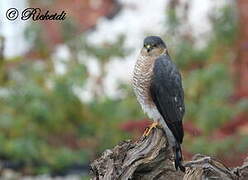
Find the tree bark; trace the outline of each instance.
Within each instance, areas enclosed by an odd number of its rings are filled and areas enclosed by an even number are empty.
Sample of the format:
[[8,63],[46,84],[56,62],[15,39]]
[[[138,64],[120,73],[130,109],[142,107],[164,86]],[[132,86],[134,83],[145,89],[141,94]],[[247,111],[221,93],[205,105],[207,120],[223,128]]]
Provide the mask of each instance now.
[[164,179],[175,180],[205,180],[209,179],[220,180],[243,180],[248,179],[248,161],[244,162],[243,166],[232,169],[227,167],[219,161],[207,156],[201,155],[195,155],[192,161],[187,162],[184,164],[186,168],[186,174],[180,171],[176,171],[174,165],[173,154],[168,145],[168,142],[161,128],[154,128],[147,138],[141,137],[136,143],[130,140],[122,142],[113,148],[112,150],[108,149],[103,153],[101,157],[93,161],[91,165],[91,172],[92,180],[126,180],[130,179],[137,180],[160,180]]

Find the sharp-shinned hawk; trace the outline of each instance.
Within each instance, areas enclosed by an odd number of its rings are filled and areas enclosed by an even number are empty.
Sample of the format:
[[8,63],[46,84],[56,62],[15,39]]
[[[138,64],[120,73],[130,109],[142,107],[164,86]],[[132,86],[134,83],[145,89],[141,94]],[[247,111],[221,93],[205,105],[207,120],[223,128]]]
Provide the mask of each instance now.
[[176,169],[180,168],[181,172],[186,170],[182,164],[182,157],[181,146],[183,139],[184,134],[182,122],[185,110],[184,103],[184,92],[182,87],[181,76],[176,66],[171,59],[168,53],[167,47],[161,38],[157,36],[149,36],[144,39],[144,45],[136,62],[134,70],[133,79],[133,87],[138,100],[143,110],[154,122],[150,128],[146,133],[147,136],[151,129],[159,125],[163,128],[168,138],[167,137],[170,147],[173,149]]

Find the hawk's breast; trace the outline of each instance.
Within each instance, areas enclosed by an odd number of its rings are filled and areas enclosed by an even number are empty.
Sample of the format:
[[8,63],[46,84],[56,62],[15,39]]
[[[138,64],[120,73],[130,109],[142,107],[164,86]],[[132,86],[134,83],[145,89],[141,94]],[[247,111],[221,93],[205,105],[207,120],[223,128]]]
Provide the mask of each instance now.
[[158,120],[161,116],[152,100],[150,93],[150,89],[151,79],[153,74],[153,70],[154,58],[150,57],[146,57],[141,55],[138,58],[134,68],[132,83],[134,91],[138,101],[140,104],[144,112],[148,114],[148,116],[154,120]]

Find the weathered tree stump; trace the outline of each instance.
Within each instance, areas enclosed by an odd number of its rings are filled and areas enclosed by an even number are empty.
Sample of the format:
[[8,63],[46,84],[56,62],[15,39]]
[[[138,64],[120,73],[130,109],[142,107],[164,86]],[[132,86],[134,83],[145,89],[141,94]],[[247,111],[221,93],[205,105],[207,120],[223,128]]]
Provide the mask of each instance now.
[[204,155],[196,155],[192,161],[185,163],[186,169],[186,174],[180,171],[176,171],[174,166],[173,153],[169,148],[167,140],[162,129],[156,128],[146,138],[142,137],[136,142],[133,142],[129,140],[121,143],[116,146],[111,150],[106,150],[99,159],[96,159],[91,165],[91,174],[93,180],[126,180],[130,179],[139,180],[160,180],[164,179],[175,180],[205,180],[209,179],[220,180],[248,180],[248,162],[245,162],[243,166],[232,169],[228,168],[224,165],[216,160]]

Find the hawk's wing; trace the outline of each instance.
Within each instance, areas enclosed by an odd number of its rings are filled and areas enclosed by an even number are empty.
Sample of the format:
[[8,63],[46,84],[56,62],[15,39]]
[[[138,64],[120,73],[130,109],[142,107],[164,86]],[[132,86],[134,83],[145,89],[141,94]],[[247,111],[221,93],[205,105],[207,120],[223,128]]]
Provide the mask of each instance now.
[[182,121],[185,110],[184,103],[184,94],[181,81],[181,76],[177,69],[175,64],[171,61],[169,55],[163,55],[156,59],[153,69],[153,77],[151,81],[150,93],[155,104],[158,110],[162,116],[175,138],[176,138],[177,142],[182,143],[183,137],[184,135]]

